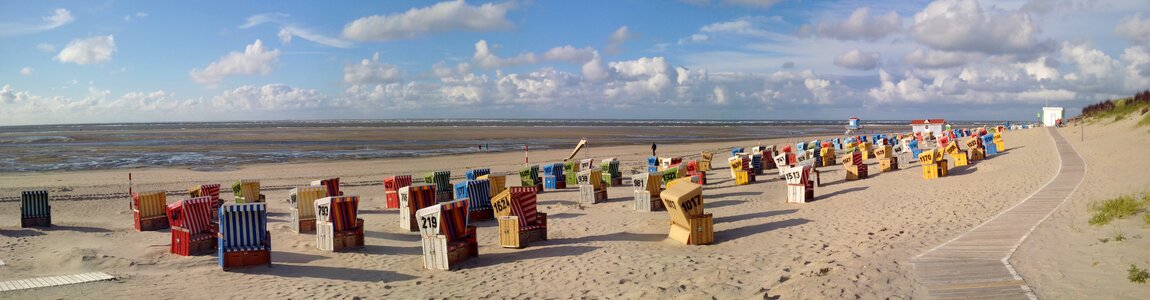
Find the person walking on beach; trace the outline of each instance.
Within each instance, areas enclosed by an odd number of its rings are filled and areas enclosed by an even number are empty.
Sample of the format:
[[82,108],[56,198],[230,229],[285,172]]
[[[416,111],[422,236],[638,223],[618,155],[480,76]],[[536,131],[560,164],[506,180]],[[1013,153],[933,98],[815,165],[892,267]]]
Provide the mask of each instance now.
[[652,152],[652,156],[656,156],[656,144],[654,143],[652,143],[651,148]]

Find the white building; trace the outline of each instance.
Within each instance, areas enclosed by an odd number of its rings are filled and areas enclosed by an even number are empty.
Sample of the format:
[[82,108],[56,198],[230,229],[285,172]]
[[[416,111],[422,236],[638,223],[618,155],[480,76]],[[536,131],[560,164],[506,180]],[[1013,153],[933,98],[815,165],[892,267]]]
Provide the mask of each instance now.
[[936,136],[940,134],[944,129],[945,119],[927,119],[925,120],[912,120],[911,124],[912,128],[912,132],[916,133],[925,131],[929,131],[935,134]]
[[1057,120],[1062,119],[1064,114],[1064,108],[1060,107],[1043,107],[1043,114],[1042,121],[1044,126],[1051,127],[1057,125]]

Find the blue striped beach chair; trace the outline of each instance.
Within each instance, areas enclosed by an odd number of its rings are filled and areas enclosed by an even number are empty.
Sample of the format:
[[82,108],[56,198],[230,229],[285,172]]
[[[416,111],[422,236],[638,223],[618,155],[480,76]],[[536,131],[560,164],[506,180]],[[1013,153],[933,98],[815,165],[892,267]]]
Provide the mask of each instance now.
[[267,212],[265,203],[254,203],[234,204],[230,203],[222,206],[219,211],[219,218],[220,226],[218,236],[218,260],[221,267],[225,270],[235,267],[241,267],[259,265],[271,265],[270,253],[271,249],[271,237],[267,229]]
[[21,199],[21,228],[36,227],[47,227],[52,226],[51,215],[51,207],[49,203],[48,191],[44,190],[38,191],[23,191]]

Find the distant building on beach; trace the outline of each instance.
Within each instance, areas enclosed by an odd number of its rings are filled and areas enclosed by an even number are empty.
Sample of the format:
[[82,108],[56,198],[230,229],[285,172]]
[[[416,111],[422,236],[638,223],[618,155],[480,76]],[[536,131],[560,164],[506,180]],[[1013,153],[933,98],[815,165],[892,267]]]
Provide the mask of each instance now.
[[911,123],[912,131],[915,133],[926,131],[929,131],[936,134],[941,133],[944,129],[943,127],[945,123],[945,119],[921,119],[919,120],[912,120]]
[[1063,118],[1064,111],[1064,107],[1043,107],[1042,120],[1044,126],[1051,127],[1056,126],[1058,120]]

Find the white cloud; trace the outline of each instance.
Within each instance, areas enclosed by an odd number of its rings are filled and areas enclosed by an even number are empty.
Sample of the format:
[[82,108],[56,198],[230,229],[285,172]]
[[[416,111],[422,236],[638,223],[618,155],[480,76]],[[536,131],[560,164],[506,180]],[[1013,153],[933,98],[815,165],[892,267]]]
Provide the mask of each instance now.
[[883,15],[871,16],[869,7],[863,7],[854,10],[846,20],[836,23],[819,23],[814,26],[814,34],[819,37],[843,40],[863,40],[872,41],[880,39],[900,30],[902,26],[902,22],[900,17],[896,12],[892,11]]
[[33,69],[30,67],[23,67],[19,72],[20,75],[27,76],[31,75],[33,73]]
[[346,65],[344,69],[344,81],[351,84],[382,83],[391,82],[400,79],[400,71],[394,65],[384,64],[379,61],[379,54],[377,51],[370,60],[364,59],[359,63]]
[[492,68],[492,69],[524,64],[535,64],[538,60],[535,54],[530,52],[526,52],[510,58],[501,58],[496,55],[488,45],[487,40],[480,40],[475,45],[475,52],[473,56],[472,61],[479,66],[485,68]]
[[302,25],[296,24],[289,21],[290,15],[282,13],[267,13],[249,16],[244,24],[238,28],[244,29],[251,28],[266,23],[272,23],[277,25],[281,28],[277,35],[283,44],[288,44],[292,41],[293,37],[299,37],[312,42],[331,47],[340,48],[349,48],[355,45],[352,42],[342,39],[321,34]]
[[680,39],[676,44],[683,45],[693,43],[700,43],[708,41],[710,39],[708,35],[699,33],[690,35],[686,38]]
[[609,39],[609,42],[605,49],[609,53],[616,53],[620,51],[621,45],[627,41],[634,39],[633,33],[630,33],[628,26],[621,26],[612,33]]
[[213,97],[212,103],[215,108],[222,108],[244,110],[292,110],[318,108],[324,106],[328,97],[312,89],[302,89],[280,84],[269,84],[261,86],[255,86],[245,85],[232,90],[225,91],[220,95]]
[[1135,14],[1134,15],[1123,18],[1114,30],[1115,34],[1130,39],[1133,43],[1144,44],[1150,44],[1150,18],[1143,20],[1141,12]]
[[51,52],[56,52],[56,48],[54,45],[46,43],[41,43],[36,45],[36,47],[39,51],[52,53]]
[[116,50],[116,47],[113,35],[97,36],[84,39],[77,39],[73,40],[65,47],[61,51],[54,59],[65,63],[69,62],[83,65],[96,63],[100,63],[109,61]]
[[143,12],[137,12],[134,14],[130,15],[126,15],[122,18],[126,21],[131,21],[134,19],[138,19],[143,18],[148,16],[148,14]]
[[232,75],[252,75],[256,74],[265,75],[269,74],[272,70],[272,66],[278,59],[280,52],[276,49],[268,49],[263,45],[261,40],[257,39],[254,43],[246,46],[244,52],[232,52],[222,57],[217,61],[210,64],[202,70],[198,69],[193,69],[190,73],[191,77],[196,81],[200,83],[213,85],[219,83],[225,76]]
[[17,91],[13,89],[10,85],[4,85],[0,90],[0,104],[14,104],[20,102],[26,102],[33,98],[28,92],[24,91]]
[[942,51],[919,48],[905,55],[905,60],[912,65],[919,68],[929,69],[946,68],[961,66],[970,63],[975,63],[980,62],[984,57],[980,54],[976,53],[960,52]]
[[914,22],[910,29],[911,35],[919,42],[938,50],[976,52],[991,54],[1027,54],[1046,50],[1052,47],[1051,41],[1040,41],[1038,35],[1040,31],[1037,24],[1027,14],[1015,11],[984,11],[975,0],[939,0],[932,3],[914,16]]
[[616,80],[607,84],[603,94],[610,98],[631,97],[641,98],[663,94],[677,80],[671,77],[677,75],[663,57],[644,57],[635,60],[611,62],[608,66],[612,73],[617,75]]
[[451,31],[472,31],[479,32],[512,28],[512,23],[506,19],[507,11],[514,8],[514,3],[493,4],[489,3],[478,6],[471,6],[461,0],[438,3],[429,7],[411,9],[403,13],[386,15],[375,15],[357,19],[347,24],[343,30],[343,36],[350,39],[364,41],[384,41],[408,38],[426,34]]
[[543,54],[543,59],[554,61],[563,61],[582,64],[590,60],[594,57],[596,50],[590,47],[580,48],[576,48],[566,44],[565,46],[552,48]]
[[700,29],[701,32],[708,33],[725,33],[752,36],[763,36],[767,35],[768,31],[757,28],[750,18],[741,18],[733,21],[712,23],[704,26]]
[[878,66],[880,58],[880,54],[877,52],[863,52],[858,49],[854,49],[839,55],[834,59],[834,64],[846,68],[862,70],[871,70]]
[[510,74],[500,78],[495,82],[499,96],[495,104],[523,104],[555,102],[560,99],[567,98],[567,93],[577,91],[566,87],[576,86],[578,78],[567,73],[548,68],[543,70],[524,74]]
[[49,16],[42,17],[42,23],[36,24],[6,23],[0,23],[0,36],[12,36],[17,35],[30,34],[54,29],[73,22],[76,19],[71,15],[69,10],[60,8],[54,10],[54,14]]
[[584,79],[593,82],[604,80],[609,76],[607,69],[604,67],[602,59],[598,52],[595,51],[591,60],[584,64],[581,69]]

